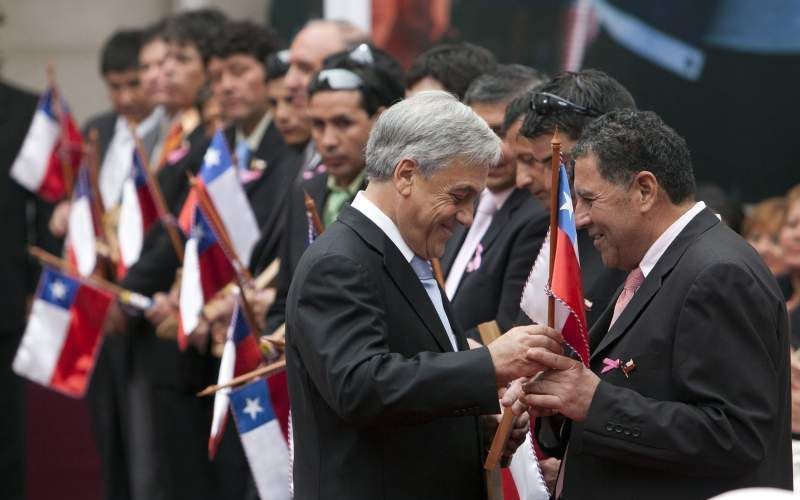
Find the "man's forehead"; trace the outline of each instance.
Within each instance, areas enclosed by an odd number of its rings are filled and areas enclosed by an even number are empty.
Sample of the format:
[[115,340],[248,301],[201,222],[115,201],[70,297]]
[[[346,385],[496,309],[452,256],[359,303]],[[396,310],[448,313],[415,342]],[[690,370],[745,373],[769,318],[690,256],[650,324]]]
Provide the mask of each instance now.
[[325,110],[326,115],[328,112],[337,113],[343,113],[352,114],[360,110],[363,111],[361,104],[361,96],[359,91],[355,90],[320,90],[311,95],[309,102],[309,113],[313,114],[317,114]]
[[312,64],[316,66],[321,66],[323,60],[327,56],[345,49],[345,45],[338,30],[334,26],[330,26],[325,24],[312,24],[299,32],[290,46],[289,59],[290,64],[302,62]]

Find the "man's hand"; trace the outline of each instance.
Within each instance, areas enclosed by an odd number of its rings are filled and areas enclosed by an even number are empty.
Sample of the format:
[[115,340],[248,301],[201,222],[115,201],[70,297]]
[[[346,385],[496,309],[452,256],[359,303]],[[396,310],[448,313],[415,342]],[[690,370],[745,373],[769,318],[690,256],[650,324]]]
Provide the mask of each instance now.
[[534,353],[557,355],[563,354],[562,346],[563,338],[556,330],[542,325],[530,325],[513,328],[487,346],[489,350],[495,370],[497,386],[503,386],[520,377],[529,377],[548,367],[533,357]]
[[177,303],[173,301],[170,296],[162,292],[157,292],[153,297],[153,305],[145,312],[145,316],[148,321],[156,327],[168,317],[175,313],[177,309]]
[[48,227],[52,235],[59,238],[64,237],[67,232],[71,203],[68,199],[60,202],[55,206],[48,224]]
[[266,288],[261,290],[253,290],[252,293],[248,293],[248,300],[249,300],[258,324],[259,329],[262,330],[266,327],[266,319],[268,310],[274,302],[276,297],[276,288]]
[[564,356],[545,351],[540,350],[531,352],[532,360],[550,369],[539,377],[526,382],[522,386],[524,394],[518,399],[524,404],[528,405],[534,416],[548,416],[558,412],[571,419],[579,422],[585,420],[590,405],[600,380],[595,374],[578,361]]
[[555,488],[559,469],[561,464],[561,460],[551,457],[539,462],[542,474],[545,484],[551,495],[555,494]]
[[[515,452],[525,441],[525,437],[529,431],[529,417],[527,413],[524,413],[520,415],[515,415],[511,430],[502,453],[501,460],[501,467],[508,467]],[[498,420],[503,417],[497,416]]]

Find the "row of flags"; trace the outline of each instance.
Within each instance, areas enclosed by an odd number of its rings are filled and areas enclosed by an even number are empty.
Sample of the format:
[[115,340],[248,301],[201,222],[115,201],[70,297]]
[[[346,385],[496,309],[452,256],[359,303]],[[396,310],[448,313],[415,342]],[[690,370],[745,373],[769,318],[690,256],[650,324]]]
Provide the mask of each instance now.
[[[44,265],[23,339],[13,361],[13,370],[19,375],[71,397],[84,397],[101,347],[103,322],[115,296],[92,279],[98,271],[98,252],[103,229],[101,217],[102,203],[83,149],[83,139],[65,103],[54,87],[43,93],[23,145],[11,169],[11,177],[28,190],[52,203],[69,197],[71,203],[65,249],[68,266],[62,269]],[[259,228],[222,132],[217,130],[209,146],[192,191],[181,213],[190,215],[190,224],[181,226],[186,237],[179,311],[179,343],[182,347],[198,323],[204,305],[240,273],[258,238]],[[285,390],[285,374],[278,374],[267,380],[261,379],[240,388],[219,391],[216,395],[209,441],[209,456],[213,459],[226,424],[228,411],[232,412],[262,500],[282,500],[290,498],[290,464],[288,456],[288,406],[273,407],[269,389]],[[121,188],[120,211],[116,234],[119,252],[115,278],[121,278],[140,257],[146,234],[165,216],[159,213],[157,188],[140,149],[133,145],[129,170]],[[262,358],[256,339],[238,304],[228,333],[219,376],[220,383],[258,368]],[[199,203],[201,196],[210,204]]]

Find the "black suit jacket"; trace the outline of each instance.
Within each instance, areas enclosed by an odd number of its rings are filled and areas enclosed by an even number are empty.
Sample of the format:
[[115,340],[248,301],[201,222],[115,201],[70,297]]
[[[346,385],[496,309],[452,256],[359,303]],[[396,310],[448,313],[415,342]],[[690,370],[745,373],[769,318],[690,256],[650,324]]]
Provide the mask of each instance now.
[[84,137],[88,137],[90,131],[93,129],[97,130],[98,134],[99,160],[101,165],[109,145],[114,136],[118,114],[112,111],[109,111],[90,118],[86,123],[83,130]]
[[497,413],[498,407],[493,366],[487,349],[467,350],[465,337],[456,331],[460,352],[455,354],[434,308],[416,274],[391,240],[364,215],[347,205],[338,218],[302,256],[289,292],[287,307],[287,368],[294,429],[294,482],[296,499],[477,499],[486,497],[482,469],[483,450],[476,415]]
[[[655,499],[704,499],[728,490],[751,486],[767,486],[792,489],[787,315],[780,291],[768,268],[750,246],[706,209],[693,219],[668,248],[611,329],[607,330],[614,308],[609,306],[590,332],[591,368],[601,379],[585,421],[571,423],[562,498]],[[636,367],[627,378],[618,368],[601,374],[605,358],[635,361]]]
[[[451,303],[457,320],[470,337],[480,341],[476,326],[486,321],[497,320],[502,332],[513,327],[520,312],[519,306],[523,288],[547,232],[549,223],[549,214],[540,202],[532,198],[527,190],[515,189],[500,209],[496,212],[480,243],[483,247],[480,266],[474,271],[464,273]],[[443,272],[447,276],[468,232],[468,228],[460,226],[455,235],[448,241],[442,260]]]
[[26,322],[26,293],[33,292],[38,274],[38,267],[33,259],[27,255],[26,245],[36,244],[58,254],[60,243],[50,235],[47,225],[52,211],[52,205],[43,201],[29,192],[10,177],[10,170],[26,136],[38,102],[37,96],[0,80],[0,218],[3,222],[3,240],[0,246],[0,278],[3,284],[0,294],[0,315],[3,319],[0,332],[20,335]]
[[591,303],[591,307],[585,311],[588,328],[591,328],[607,307],[615,301],[617,289],[624,283],[627,273],[618,269],[608,268],[603,265],[600,252],[594,247],[592,239],[586,230],[582,229],[577,231],[582,287],[584,298]]
[[[313,199],[321,219],[322,214],[329,192],[327,187],[328,173],[322,173],[293,187],[287,203],[283,238],[280,244],[280,254],[281,264],[277,281],[276,299],[267,313],[266,332],[272,332],[283,324],[286,318],[285,314],[286,300],[290,284],[299,261],[308,246],[308,240],[309,222],[307,216],[304,199],[304,190]],[[366,179],[359,189],[363,190],[366,186]]]

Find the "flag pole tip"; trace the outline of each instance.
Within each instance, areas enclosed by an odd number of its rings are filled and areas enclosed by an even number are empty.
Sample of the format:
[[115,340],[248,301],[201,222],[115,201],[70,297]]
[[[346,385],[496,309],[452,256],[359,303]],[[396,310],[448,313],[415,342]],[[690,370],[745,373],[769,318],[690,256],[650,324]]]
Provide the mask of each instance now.
[[556,124],[552,139],[551,140],[551,146],[560,146],[560,138],[558,126]]

